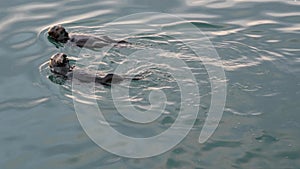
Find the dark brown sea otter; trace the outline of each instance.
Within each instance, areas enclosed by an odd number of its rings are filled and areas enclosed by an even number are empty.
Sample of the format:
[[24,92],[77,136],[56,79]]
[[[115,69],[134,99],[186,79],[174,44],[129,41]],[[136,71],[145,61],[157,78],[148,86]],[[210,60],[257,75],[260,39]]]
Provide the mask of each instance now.
[[[90,72],[88,72],[74,66],[71,66],[68,59],[66,54],[62,53],[58,53],[56,54],[55,54],[50,58],[49,65],[51,72],[57,75],[61,76],[66,79],[70,79],[75,78],[83,82],[94,82],[106,85],[110,85],[112,83],[116,83],[122,81],[124,78],[118,75],[114,74],[109,74],[105,75],[100,73],[94,74]],[[133,78],[133,80],[139,80],[139,78]]]
[[77,46],[83,48],[81,47],[90,48],[101,48],[110,44],[117,43],[129,43],[123,40],[121,41],[114,40],[106,36],[97,37],[97,36],[90,35],[84,34],[68,33],[64,27],[60,25],[56,25],[51,27],[50,27],[48,31],[48,34],[51,39],[58,43],[65,43],[69,42],[73,43]]

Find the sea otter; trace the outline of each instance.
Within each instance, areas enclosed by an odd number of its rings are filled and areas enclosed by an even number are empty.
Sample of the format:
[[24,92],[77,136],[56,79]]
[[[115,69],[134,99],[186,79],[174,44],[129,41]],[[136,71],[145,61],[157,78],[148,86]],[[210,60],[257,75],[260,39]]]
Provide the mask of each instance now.
[[101,48],[110,44],[116,43],[119,44],[119,43],[126,44],[130,44],[126,41],[122,40],[120,41],[114,40],[106,36],[101,36],[101,37],[90,35],[84,34],[68,33],[64,27],[60,25],[56,25],[49,28],[48,33],[49,37],[57,43],[65,43],[70,42],[81,48],[83,47],[92,49],[93,48]]
[[[109,85],[112,83],[116,83],[120,82],[125,79],[124,78],[118,75],[114,74],[108,74],[106,75],[98,73],[94,74],[90,72],[88,72],[74,66],[71,66],[68,59],[66,54],[62,53],[57,53],[52,56],[51,57],[49,63],[50,71],[53,73],[66,79],[70,79],[75,78],[83,82],[94,82],[99,83],[105,85]],[[133,80],[138,80],[141,78],[136,77],[131,79]]]

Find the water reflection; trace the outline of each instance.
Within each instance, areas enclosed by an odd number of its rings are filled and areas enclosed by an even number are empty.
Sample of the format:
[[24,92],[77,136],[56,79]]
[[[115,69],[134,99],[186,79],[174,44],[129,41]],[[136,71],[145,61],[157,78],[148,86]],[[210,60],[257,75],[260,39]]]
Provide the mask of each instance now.
[[[240,0],[228,1],[141,1],[94,1],[84,3],[79,1],[36,2],[10,1],[2,2],[0,16],[1,61],[0,68],[0,86],[1,134],[0,138],[1,146],[0,160],[3,168],[64,168],[206,168],[259,168],[299,168],[299,115],[298,111],[299,89],[299,26],[299,1],[244,1]],[[127,14],[146,11],[158,11],[176,14],[193,23],[208,35],[218,51],[223,61],[228,83],[227,109],[217,131],[207,144],[200,145],[196,142],[210,104],[210,85],[203,67],[193,69],[202,85],[201,110],[192,131],[187,138],[172,150],[155,158],[137,160],[118,157],[101,150],[85,135],[75,116],[72,101],[71,84],[57,85],[48,79],[50,74],[46,65],[39,70],[39,66],[46,62],[52,54],[63,49],[57,49],[46,40],[45,32],[49,26],[58,23],[65,24],[71,31],[99,34],[108,33],[104,25],[114,19]],[[188,49],[175,41],[165,42],[162,34],[137,36],[140,43],[148,42],[154,48],[159,47],[167,49],[171,42],[177,50],[173,56],[183,58],[193,66],[195,58],[187,54]],[[176,117],[172,114],[178,110],[176,104],[179,100],[175,97],[167,103],[171,105],[155,127],[148,129],[148,135],[155,134],[170,127]],[[161,88],[171,91],[174,87],[168,78],[152,70],[149,80],[135,85],[139,87],[147,87],[149,81],[154,82],[149,90],[160,88],[156,85],[162,84]],[[126,58],[115,51],[102,62],[111,64],[98,64],[105,70],[110,71],[111,66],[117,66]],[[105,105],[107,116],[115,127],[127,123],[112,112],[112,105]],[[138,103],[145,100],[142,90],[133,88],[135,92],[130,101]],[[186,23],[170,23],[165,30],[175,33],[178,27],[184,27]],[[109,88],[99,87],[97,100],[104,101]],[[119,127],[126,133],[143,129],[133,130]],[[132,24],[146,20],[133,20],[125,24]],[[112,55],[119,56],[112,59]]]

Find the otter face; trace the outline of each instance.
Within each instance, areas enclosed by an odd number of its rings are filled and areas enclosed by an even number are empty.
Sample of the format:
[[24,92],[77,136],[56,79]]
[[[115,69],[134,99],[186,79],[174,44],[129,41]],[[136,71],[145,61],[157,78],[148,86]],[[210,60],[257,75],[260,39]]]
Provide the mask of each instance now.
[[69,61],[66,54],[60,53],[56,53],[58,54],[55,54],[50,58],[49,65],[51,72],[53,72],[53,73],[61,75],[66,76],[68,72],[69,72],[73,69],[72,68],[69,63]]
[[53,39],[58,42],[65,43],[69,40],[69,36],[68,33],[65,29],[65,28],[60,25],[56,25],[51,27],[50,27],[48,31],[48,35]]

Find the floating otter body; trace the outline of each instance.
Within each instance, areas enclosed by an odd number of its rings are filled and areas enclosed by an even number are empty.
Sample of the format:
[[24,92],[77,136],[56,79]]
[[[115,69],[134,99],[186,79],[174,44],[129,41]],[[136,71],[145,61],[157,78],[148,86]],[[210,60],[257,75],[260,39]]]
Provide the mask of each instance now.
[[80,47],[81,49],[82,47],[89,48],[101,48],[110,44],[115,43],[129,43],[123,40],[121,41],[114,40],[106,36],[97,37],[97,36],[82,34],[68,33],[65,29],[65,28],[60,25],[56,25],[51,27],[50,27],[48,31],[48,34],[51,39],[58,43],[65,43],[70,42],[76,44],[76,46]]
[[[56,53],[58,54],[55,54],[50,58],[49,65],[51,72],[57,75],[61,76],[66,79],[70,79],[74,78],[79,80],[83,82],[94,82],[106,85],[110,85],[112,83],[116,83],[121,82],[124,78],[118,75],[114,74],[108,74],[106,75],[98,73],[97,74],[93,74],[89,72],[83,70],[74,66],[71,66],[68,59],[66,54],[60,53]],[[132,80],[139,80],[136,78]]]

